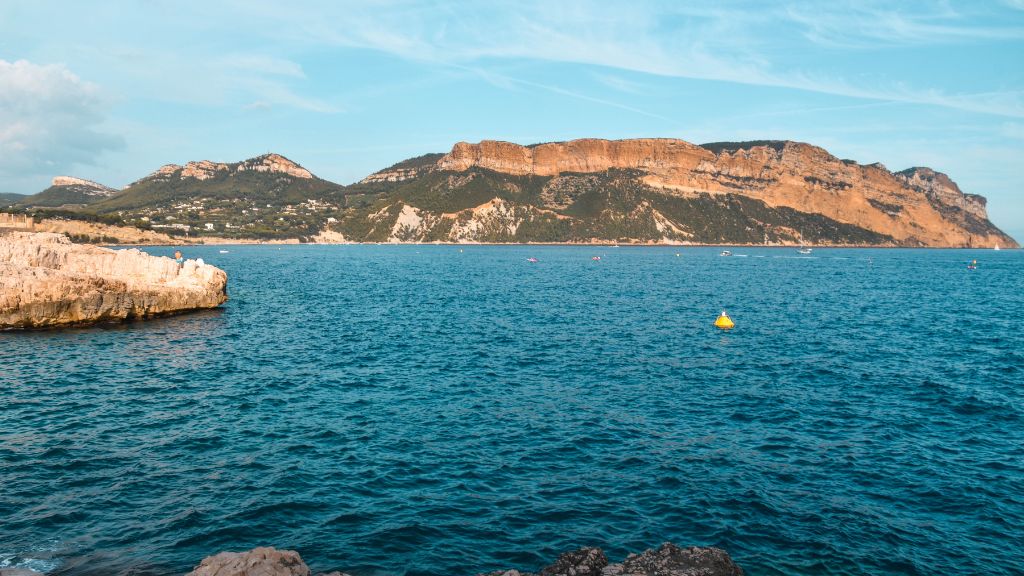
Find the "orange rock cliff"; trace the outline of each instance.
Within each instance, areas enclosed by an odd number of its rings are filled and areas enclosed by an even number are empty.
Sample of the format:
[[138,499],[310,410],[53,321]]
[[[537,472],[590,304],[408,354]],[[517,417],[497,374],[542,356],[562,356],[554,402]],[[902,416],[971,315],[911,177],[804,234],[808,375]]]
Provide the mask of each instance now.
[[500,141],[460,142],[436,163],[436,170],[463,171],[475,167],[516,175],[554,176],[565,173],[595,173],[617,168],[641,171],[644,183],[674,195],[719,194],[729,193],[749,196],[775,207],[787,207],[804,212],[821,214],[835,220],[892,236],[901,242],[931,246],[1013,247],[1018,244],[988,222],[984,197],[963,193],[947,175],[927,168],[912,168],[895,174],[880,164],[861,165],[852,161],[839,159],[817,146],[791,141],[770,141],[750,143],[717,143],[700,146],[678,139],[642,139],[620,140],[584,139],[526,146]]

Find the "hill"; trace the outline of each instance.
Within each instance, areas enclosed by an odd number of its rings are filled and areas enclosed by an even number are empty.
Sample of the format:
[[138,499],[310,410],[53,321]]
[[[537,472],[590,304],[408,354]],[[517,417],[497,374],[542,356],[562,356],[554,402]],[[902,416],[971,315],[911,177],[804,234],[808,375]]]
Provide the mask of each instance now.
[[17,201],[18,205],[50,208],[84,206],[102,200],[118,193],[117,190],[92,181],[79,178],[64,176],[58,176],[53,179],[50,187],[32,196],[24,197]]
[[207,161],[190,162],[183,166],[167,165],[126,187],[119,193],[89,205],[87,210],[100,214],[117,215],[127,222],[171,233],[246,238],[291,238],[316,235],[323,227],[327,218],[339,213],[344,202],[344,187],[317,177],[297,164],[279,154],[267,154],[236,163],[219,163]]
[[840,159],[813,145],[788,141],[719,142],[700,146],[674,139],[599,140],[589,139],[524,146],[506,142],[457,143],[448,154],[421,156],[374,174],[348,189],[351,196],[361,191],[370,202],[361,209],[351,208],[333,229],[353,240],[384,241],[522,242],[739,243],[920,246],[1017,246],[1015,242],[989,222],[983,197],[963,193],[946,175],[927,168],[913,168],[893,174],[880,164],[863,165]]
[[16,204],[28,196],[15,193],[8,193],[0,192],[0,206],[4,206]]

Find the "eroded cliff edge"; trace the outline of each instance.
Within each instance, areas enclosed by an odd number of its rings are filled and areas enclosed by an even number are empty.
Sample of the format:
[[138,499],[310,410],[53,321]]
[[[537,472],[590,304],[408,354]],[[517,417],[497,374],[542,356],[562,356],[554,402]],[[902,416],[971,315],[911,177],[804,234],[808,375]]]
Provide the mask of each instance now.
[[152,256],[135,249],[115,250],[94,246],[73,244],[64,234],[10,232],[0,235],[0,329],[55,327],[144,318],[215,307],[226,301],[227,274],[222,270],[195,260],[187,260],[181,265],[169,258]]
[[680,140],[655,138],[624,140],[584,139],[527,146],[501,141],[460,142],[447,154],[410,160],[364,179],[367,190],[386,189],[386,205],[379,201],[361,227],[345,218],[337,228],[349,238],[382,241],[608,241],[650,243],[715,244],[719,243],[971,247],[1017,247],[1017,243],[990,222],[984,197],[964,193],[946,174],[919,166],[894,173],[879,163],[865,165],[835,157],[820,147],[793,141],[722,142],[699,145]]

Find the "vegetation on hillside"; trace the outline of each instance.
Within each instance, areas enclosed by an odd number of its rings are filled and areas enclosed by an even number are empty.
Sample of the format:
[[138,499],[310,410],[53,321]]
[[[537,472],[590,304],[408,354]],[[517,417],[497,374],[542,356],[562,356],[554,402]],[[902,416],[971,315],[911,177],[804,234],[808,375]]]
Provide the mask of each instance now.
[[[55,186],[32,198],[69,201],[55,208],[45,203],[19,209],[38,218],[68,218],[132,226],[195,239],[210,236],[244,239],[310,239],[325,230],[341,233],[347,240],[375,242],[396,241],[565,242],[677,242],[719,244],[744,243],[897,244],[893,237],[818,215],[784,207],[773,207],[743,193],[758,182],[738,177],[725,183],[729,187],[718,193],[688,193],[652,187],[644,182],[644,172],[625,168],[593,173],[563,173],[557,176],[512,175],[480,168],[456,172],[436,170],[439,154],[428,154],[397,163],[384,171],[414,170],[399,181],[374,181],[343,186],[317,178],[304,178],[281,171],[226,169],[211,170],[206,179],[180,176],[180,171],[158,172],[109,197],[88,197],[88,204]],[[947,219],[981,235],[995,228],[990,223],[957,208],[933,202]],[[702,146],[717,153],[765,145],[780,150],[786,141],[712,142]],[[805,181],[841,192],[852,185],[808,176]],[[893,215],[900,214],[901,206],[872,201],[873,207]]]

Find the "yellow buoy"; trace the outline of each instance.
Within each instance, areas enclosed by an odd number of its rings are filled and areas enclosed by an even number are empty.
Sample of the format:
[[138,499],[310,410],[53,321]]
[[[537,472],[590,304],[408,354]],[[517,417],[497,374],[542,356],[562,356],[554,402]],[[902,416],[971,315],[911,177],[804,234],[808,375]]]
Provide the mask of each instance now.
[[731,318],[727,314],[725,311],[722,311],[721,315],[717,318],[714,324],[717,328],[724,329],[732,329],[735,325]]

